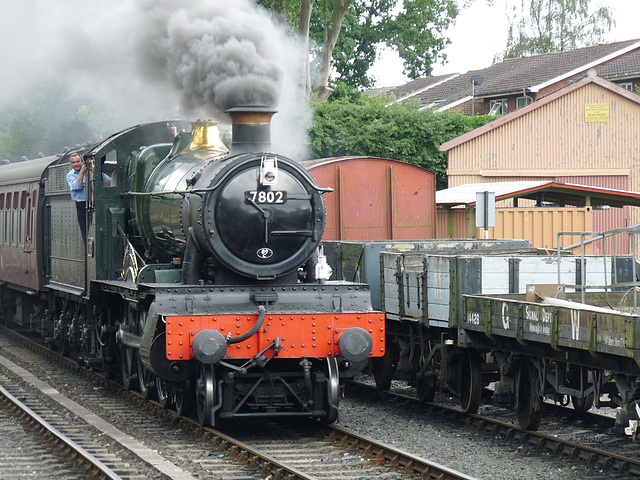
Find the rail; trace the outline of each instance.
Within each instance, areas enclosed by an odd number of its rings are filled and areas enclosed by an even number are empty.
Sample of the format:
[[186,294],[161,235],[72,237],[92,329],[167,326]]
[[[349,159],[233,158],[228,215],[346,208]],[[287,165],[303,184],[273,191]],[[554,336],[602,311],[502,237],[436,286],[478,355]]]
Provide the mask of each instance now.
[[69,459],[81,466],[90,478],[96,478],[114,480],[119,480],[122,478],[104,464],[93,455],[55,428],[13,395],[0,385],[0,398],[17,411],[21,412],[20,416],[31,424],[38,430],[42,432],[43,437],[47,438],[48,442],[57,447],[59,451],[64,452]]

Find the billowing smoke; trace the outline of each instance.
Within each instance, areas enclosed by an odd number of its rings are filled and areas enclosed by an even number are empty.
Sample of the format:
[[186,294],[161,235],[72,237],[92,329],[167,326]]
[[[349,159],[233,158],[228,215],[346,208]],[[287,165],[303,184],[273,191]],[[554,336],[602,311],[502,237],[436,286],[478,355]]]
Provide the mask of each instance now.
[[239,105],[263,105],[276,107],[285,79],[285,75],[293,65],[287,67],[288,40],[281,30],[275,26],[264,13],[251,8],[249,2],[210,1],[206,2],[195,2],[187,9],[181,1],[179,9],[158,7],[152,2],[142,7],[148,16],[152,10],[155,23],[142,28],[137,50],[143,63],[156,78],[167,77],[180,93],[183,107],[188,110],[204,108],[208,111],[222,110]]
[[226,120],[223,111],[232,106],[247,105],[267,105],[279,111],[274,120],[273,149],[292,156],[304,155],[299,147],[306,143],[306,123],[311,117],[299,85],[300,65],[296,42],[287,36],[282,28],[274,24],[267,12],[259,9],[249,0],[104,0],[52,2],[48,0],[22,0],[4,8],[0,26],[0,37],[6,37],[3,45],[15,45],[0,52],[0,59],[4,73],[0,78],[0,102],[14,100],[24,94],[21,88],[43,77],[62,82],[77,96],[92,99],[91,105],[110,106],[110,112],[101,115],[103,135],[136,123],[169,118],[210,118],[220,121]]

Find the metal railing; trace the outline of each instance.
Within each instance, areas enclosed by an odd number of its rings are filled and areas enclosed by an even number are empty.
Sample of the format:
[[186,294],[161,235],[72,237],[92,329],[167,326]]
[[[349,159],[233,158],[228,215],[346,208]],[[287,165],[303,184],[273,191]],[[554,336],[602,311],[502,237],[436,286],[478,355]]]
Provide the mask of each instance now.
[[[586,303],[585,296],[588,289],[604,291],[606,296],[614,288],[618,289],[625,288],[633,292],[633,302],[634,312],[637,312],[638,304],[637,296],[639,284],[637,274],[637,251],[636,247],[640,232],[640,224],[633,226],[601,232],[557,232],[558,283],[562,283],[561,278],[561,262],[562,252],[572,251],[580,247],[580,285],[567,285],[581,292],[582,303]],[[618,282],[618,272],[612,265],[612,282],[607,284],[607,258],[611,257],[614,261],[618,257],[617,246],[618,235],[628,234],[632,259],[632,282]],[[588,285],[586,263],[587,256],[585,246],[601,241],[605,285]],[[580,236],[580,242],[563,247],[561,240],[563,236]],[[608,239],[612,245],[612,253],[608,256],[607,247]]]

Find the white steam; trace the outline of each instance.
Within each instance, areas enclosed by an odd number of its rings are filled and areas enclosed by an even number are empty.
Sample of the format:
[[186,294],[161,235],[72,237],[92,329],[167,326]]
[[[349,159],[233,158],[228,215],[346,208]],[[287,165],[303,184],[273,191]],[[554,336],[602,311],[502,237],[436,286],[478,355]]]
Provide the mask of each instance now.
[[273,150],[292,156],[305,155],[300,147],[306,143],[306,129],[311,115],[300,86],[297,46],[272,19],[249,0],[65,0],[22,0],[4,8],[0,21],[0,37],[6,47],[0,51],[0,61],[4,73],[0,77],[0,103],[14,100],[31,81],[44,75],[64,81],[71,90],[88,94],[112,106],[123,123],[118,128],[141,122],[177,117],[189,119],[210,118],[220,121],[225,120],[224,109],[241,105],[267,105],[277,110],[272,131]]

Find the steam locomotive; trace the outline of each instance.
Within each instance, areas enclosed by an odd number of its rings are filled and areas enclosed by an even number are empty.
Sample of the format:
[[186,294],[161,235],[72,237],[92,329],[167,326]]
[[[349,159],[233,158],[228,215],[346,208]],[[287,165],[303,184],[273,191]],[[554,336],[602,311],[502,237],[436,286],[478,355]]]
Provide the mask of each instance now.
[[[231,108],[232,140],[230,151],[221,140],[219,128],[214,122],[159,122],[134,126],[94,144],[76,148],[64,154],[0,166],[0,318],[39,332],[47,343],[89,367],[119,376],[124,384],[187,416],[194,409],[201,424],[214,425],[217,420],[251,416],[302,416],[336,422],[342,380],[362,371],[370,358],[385,355],[385,315],[373,309],[369,285],[329,280],[331,270],[320,247],[325,223],[324,190],[298,162],[270,151],[270,120],[275,111],[262,107]],[[86,244],[82,239],[66,179],[71,153],[80,153],[88,166]]]

